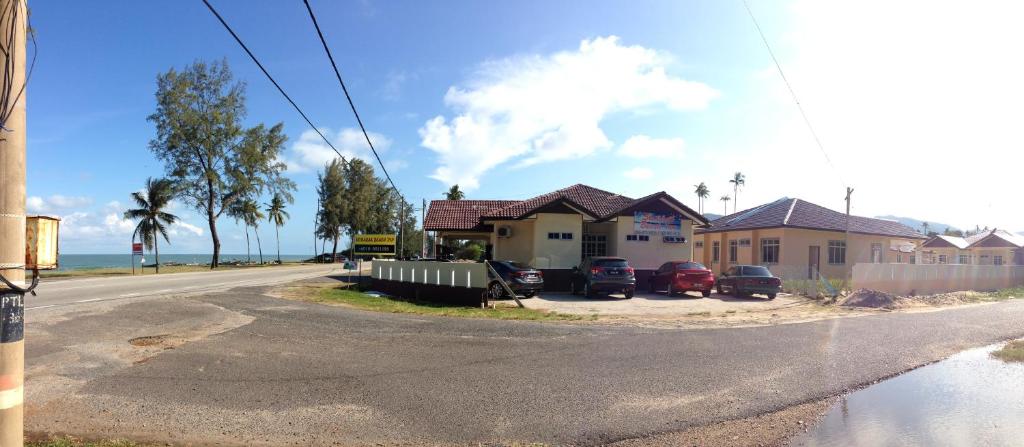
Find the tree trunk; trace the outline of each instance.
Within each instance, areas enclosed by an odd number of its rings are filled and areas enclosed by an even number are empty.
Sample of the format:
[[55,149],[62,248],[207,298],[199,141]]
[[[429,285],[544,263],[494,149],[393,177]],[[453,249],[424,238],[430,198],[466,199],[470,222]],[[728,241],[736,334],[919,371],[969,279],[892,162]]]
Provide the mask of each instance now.
[[219,238],[216,227],[216,217],[211,209],[208,213],[208,223],[213,244],[213,253],[211,263],[211,269],[216,269],[219,265],[219,257],[221,244]]
[[336,262],[336,257],[338,240],[338,236],[336,233],[334,236],[332,252],[332,263]]
[[738,202],[738,183],[734,188],[734,194],[733,198],[734,206],[734,214],[737,210]]
[[258,232],[258,226],[254,226],[254,233],[256,237],[258,245],[259,257],[259,262],[261,266],[263,264],[262,251],[260,239]]
[[277,260],[278,264],[281,264],[280,250],[279,235],[279,226],[275,225],[276,244],[277,248]]
[[158,238],[159,234],[155,231],[153,232],[158,234],[154,234],[154,246],[155,264],[156,272],[158,275],[159,271],[159,264],[160,266],[159,259]]
[[325,250],[327,240],[326,238],[321,241],[321,254],[325,254],[326,253]]

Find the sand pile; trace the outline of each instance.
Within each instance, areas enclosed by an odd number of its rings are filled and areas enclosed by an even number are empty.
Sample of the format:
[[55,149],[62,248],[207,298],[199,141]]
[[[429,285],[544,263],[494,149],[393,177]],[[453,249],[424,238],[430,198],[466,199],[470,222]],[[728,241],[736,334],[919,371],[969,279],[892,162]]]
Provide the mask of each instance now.
[[854,291],[838,303],[842,306],[855,307],[895,309],[896,305],[897,297],[893,295],[884,292],[861,288]]

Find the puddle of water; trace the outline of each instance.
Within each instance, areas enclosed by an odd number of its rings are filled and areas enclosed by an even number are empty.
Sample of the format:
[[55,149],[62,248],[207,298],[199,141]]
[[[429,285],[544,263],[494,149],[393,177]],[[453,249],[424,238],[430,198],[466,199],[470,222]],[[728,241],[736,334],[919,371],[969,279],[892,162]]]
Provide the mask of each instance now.
[[1024,364],[1004,362],[991,357],[991,352],[1003,346],[999,344],[962,352],[940,362],[923,367],[852,393],[842,399],[828,411],[820,423],[808,432],[791,440],[791,445],[812,447],[817,446],[1013,446],[1024,446]]

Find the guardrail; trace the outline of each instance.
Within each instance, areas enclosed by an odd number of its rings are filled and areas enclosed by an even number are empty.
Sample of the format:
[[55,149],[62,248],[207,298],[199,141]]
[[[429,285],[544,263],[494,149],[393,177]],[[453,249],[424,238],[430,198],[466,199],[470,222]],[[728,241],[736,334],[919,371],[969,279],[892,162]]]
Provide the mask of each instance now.
[[373,260],[372,265],[372,271],[371,275],[373,279],[406,283],[453,287],[474,288],[487,288],[488,282],[486,265],[482,263],[438,262],[430,261],[405,261]]

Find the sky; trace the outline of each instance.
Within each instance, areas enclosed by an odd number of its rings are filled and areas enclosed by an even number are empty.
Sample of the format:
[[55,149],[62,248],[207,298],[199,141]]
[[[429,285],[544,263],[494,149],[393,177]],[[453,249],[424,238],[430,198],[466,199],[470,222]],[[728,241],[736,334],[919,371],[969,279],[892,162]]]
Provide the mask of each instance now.
[[[664,190],[696,209],[695,184],[705,181],[712,193],[703,209],[713,214],[793,196],[842,211],[846,186],[854,187],[852,210],[857,215],[897,215],[969,228],[976,225],[1023,230],[1024,214],[1017,205],[1024,118],[1024,59],[1016,56],[1024,36],[1024,5],[1018,2],[748,1],[822,145],[819,149],[741,1],[650,1],[642,3],[602,1],[443,2],[310,0],[362,118],[399,190],[412,203],[439,198],[455,182],[475,199],[523,199],[580,182],[635,198]],[[135,190],[164,171],[147,146],[156,133],[146,117],[153,112],[156,75],[201,60],[227,60],[237,80],[246,83],[247,125],[283,123],[288,139],[282,158],[299,187],[280,241],[283,254],[311,254],[316,174],[334,154],[283,99],[200,1],[32,2],[32,25],[37,32],[38,58],[28,89],[28,210],[63,217],[61,253],[128,253],[133,223],[120,218]],[[301,2],[210,0],[284,88],[344,154],[372,160]],[[204,253],[212,250],[206,220],[181,202],[170,210],[181,218],[164,253]],[[217,223],[225,254],[245,252],[245,230],[227,217]],[[746,174],[746,184],[728,205],[718,199],[734,192],[728,181],[736,171]],[[258,229],[265,247],[273,247],[274,228],[266,223]]]

